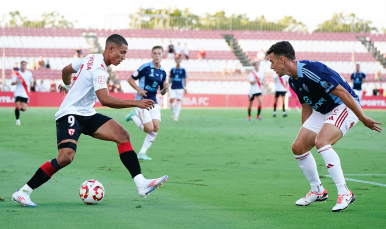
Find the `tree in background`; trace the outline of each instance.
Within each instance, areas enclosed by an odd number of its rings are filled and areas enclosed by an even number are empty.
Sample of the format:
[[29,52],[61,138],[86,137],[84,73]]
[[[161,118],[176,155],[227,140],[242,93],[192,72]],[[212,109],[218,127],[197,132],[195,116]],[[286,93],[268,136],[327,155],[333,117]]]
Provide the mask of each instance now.
[[0,25],[8,27],[33,27],[56,28],[73,28],[73,23],[65,19],[64,16],[59,14],[58,12],[54,11],[50,13],[43,13],[42,16],[41,20],[28,20],[27,17],[22,17],[19,11],[13,11],[15,12],[11,12],[7,15],[4,15],[1,21],[0,20]]
[[350,14],[348,15],[342,12],[343,13],[333,14],[332,19],[326,21],[321,24],[319,24],[317,29],[313,32],[356,32],[354,33],[364,32],[368,33],[373,31],[376,32],[378,31],[377,28],[371,26],[372,22],[367,20],[361,19],[360,19],[354,15],[356,14]]
[[253,20],[247,17],[246,14],[243,14],[226,16],[225,11],[219,11],[213,14],[205,13],[199,16],[192,13],[186,7],[183,11],[176,8],[174,9],[154,9],[140,9],[135,15],[131,15],[131,20],[130,27],[138,29],[142,28],[157,29],[187,29],[210,30],[262,30],[285,31],[290,31],[305,32],[309,29],[303,23],[296,21],[292,16],[286,16],[281,20],[277,22],[271,22],[266,20],[264,16],[257,17]]

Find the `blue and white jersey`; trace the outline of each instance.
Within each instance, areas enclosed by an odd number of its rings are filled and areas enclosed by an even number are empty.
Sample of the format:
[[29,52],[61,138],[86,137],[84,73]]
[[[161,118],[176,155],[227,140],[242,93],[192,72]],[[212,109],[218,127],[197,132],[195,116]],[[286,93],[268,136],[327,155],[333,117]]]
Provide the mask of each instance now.
[[299,98],[300,103],[308,103],[314,110],[323,114],[327,114],[343,102],[340,98],[330,93],[332,91],[339,85],[340,85],[348,91],[359,104],[359,99],[344,78],[342,77],[336,72],[320,62],[304,60],[302,61],[297,61],[297,66],[298,80],[296,80],[291,76],[289,80],[290,85]]
[[172,68],[170,72],[171,82],[171,89],[184,89],[184,80],[187,76],[186,72],[184,68]]
[[[147,91],[146,95],[147,95],[145,99],[150,99],[157,103],[157,101],[156,96],[159,86],[162,91],[166,77],[166,73],[162,67],[158,69],[155,68],[153,62],[148,62],[150,63],[143,64],[137,71],[132,74],[133,79],[137,80],[138,78],[139,80],[139,87],[144,90]],[[141,96],[137,92],[136,100],[142,100]]]
[[358,90],[362,90],[362,87],[363,79],[366,79],[366,75],[362,72],[356,73],[355,71],[351,76],[351,80],[353,80],[353,89]]

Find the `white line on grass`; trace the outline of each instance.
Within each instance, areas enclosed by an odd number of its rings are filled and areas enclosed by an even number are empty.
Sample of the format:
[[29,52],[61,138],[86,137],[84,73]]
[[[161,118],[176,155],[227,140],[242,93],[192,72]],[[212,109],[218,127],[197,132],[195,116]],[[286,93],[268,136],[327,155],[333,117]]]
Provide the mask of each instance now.
[[[386,187],[386,184],[383,184],[374,182],[359,180],[349,178],[345,178],[345,180],[357,182],[362,183],[372,184],[375,185],[382,186]],[[386,175],[384,174],[345,174],[345,176],[350,175],[358,175],[356,176],[365,175],[363,176],[370,175]],[[327,177],[332,177],[329,175],[324,175]]]

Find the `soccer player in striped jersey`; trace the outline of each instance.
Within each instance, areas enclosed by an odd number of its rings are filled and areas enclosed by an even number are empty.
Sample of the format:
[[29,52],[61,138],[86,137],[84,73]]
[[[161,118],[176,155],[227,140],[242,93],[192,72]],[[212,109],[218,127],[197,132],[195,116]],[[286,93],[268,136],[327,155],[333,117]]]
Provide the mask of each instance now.
[[[153,109],[149,110],[135,107],[135,111],[131,111],[126,117],[126,121],[133,120],[137,127],[141,130],[147,133],[142,147],[138,155],[138,159],[143,160],[153,160],[145,154],[152,144],[156,137],[159,129],[159,125],[161,118],[160,106],[158,105],[156,95],[159,88],[160,88],[162,96],[167,92],[169,85],[168,81],[166,79],[166,72],[161,66],[161,62],[164,52],[162,46],[154,46],[151,51],[151,54],[153,61],[142,65],[139,68],[128,80],[129,84],[138,92],[135,100],[150,99],[155,102]],[[139,85],[135,84],[135,80],[139,80]]]
[[308,60],[296,61],[295,52],[291,44],[287,41],[281,41],[272,45],[267,52],[271,63],[271,68],[281,77],[285,75],[290,75],[289,83],[291,87],[296,93],[303,108],[302,113],[302,126],[297,137],[292,145],[292,150],[295,156],[303,173],[309,182],[312,190],[303,198],[296,201],[296,205],[301,206],[306,206],[316,201],[325,201],[328,197],[327,191],[322,185],[319,177],[315,160],[310,151],[315,145],[319,154],[323,158],[328,172],[336,185],[338,193],[338,198],[336,204],[332,209],[333,212],[344,210],[355,201],[355,195],[347,188],[344,177],[339,157],[332,147],[340,139],[360,120],[369,129],[380,132],[383,130],[376,124],[382,124],[366,116],[363,112],[359,103],[359,99],[345,80],[336,72],[322,63]]
[[26,111],[28,104],[30,93],[29,95],[30,89],[30,84],[33,80],[33,77],[31,72],[27,70],[26,69],[27,62],[25,61],[21,61],[21,66],[20,71],[15,71],[15,73],[13,76],[11,85],[16,85],[16,88],[14,92],[15,103],[15,107],[16,125],[21,125],[20,118],[20,110],[22,111]]
[[287,117],[287,115],[285,111],[285,96],[287,91],[288,83],[289,76],[285,75],[281,77],[280,77],[275,73],[274,72],[273,77],[275,84],[275,95],[274,108],[273,117],[276,117],[276,110],[278,98],[281,97],[283,105],[282,104],[283,113],[283,117]]
[[262,120],[262,118],[260,114],[261,113],[262,103],[262,84],[264,76],[263,72],[259,72],[259,62],[254,62],[253,64],[255,69],[250,72],[249,77],[249,81],[251,85],[250,90],[249,96],[248,117],[248,121],[251,121],[251,111],[253,103],[254,98],[256,97],[258,104],[258,108],[257,119]]

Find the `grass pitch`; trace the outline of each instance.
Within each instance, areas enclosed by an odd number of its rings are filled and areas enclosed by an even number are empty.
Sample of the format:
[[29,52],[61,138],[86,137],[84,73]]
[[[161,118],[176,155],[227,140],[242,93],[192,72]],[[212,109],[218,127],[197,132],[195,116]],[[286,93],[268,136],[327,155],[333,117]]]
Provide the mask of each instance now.
[[[130,175],[119,159],[117,148],[114,143],[97,140],[85,135],[81,136],[74,162],[53,176],[51,180],[33,192],[31,199],[37,204],[38,208],[24,208],[10,200],[11,194],[27,182],[40,165],[57,156],[55,123],[54,114],[58,109],[30,108],[21,115],[21,126],[15,126],[14,108],[1,108],[0,113],[0,195],[5,200],[0,202],[0,228],[78,228],[90,226],[94,228],[318,228],[384,228],[386,221],[386,186],[386,149],[385,133],[380,134],[369,130],[359,122],[334,148],[339,154],[344,172],[347,178],[370,182],[347,181],[347,185],[356,195],[357,201],[343,212],[336,213],[330,212],[337,199],[336,188],[328,174],[322,158],[312,149],[322,181],[329,194],[329,200],[304,207],[295,206],[295,201],[305,195],[310,188],[291,152],[291,145],[300,127],[300,112],[292,111],[286,119],[279,116],[273,119],[271,110],[262,110],[263,120],[246,121],[246,110],[204,109],[183,109],[178,123],[169,120],[170,110],[162,110],[162,122],[157,138],[147,153],[154,161],[141,162],[142,171],[146,178],[155,178],[166,174],[170,177],[165,184],[146,198],[139,197]],[[104,186],[106,191],[104,200],[96,206],[85,205],[78,196],[78,190],[81,183],[88,179],[98,179]],[[146,136],[134,124],[123,122],[128,110],[99,109],[100,112],[117,120],[130,132],[134,148],[138,153]],[[386,112],[368,111],[367,115],[386,124]]]

